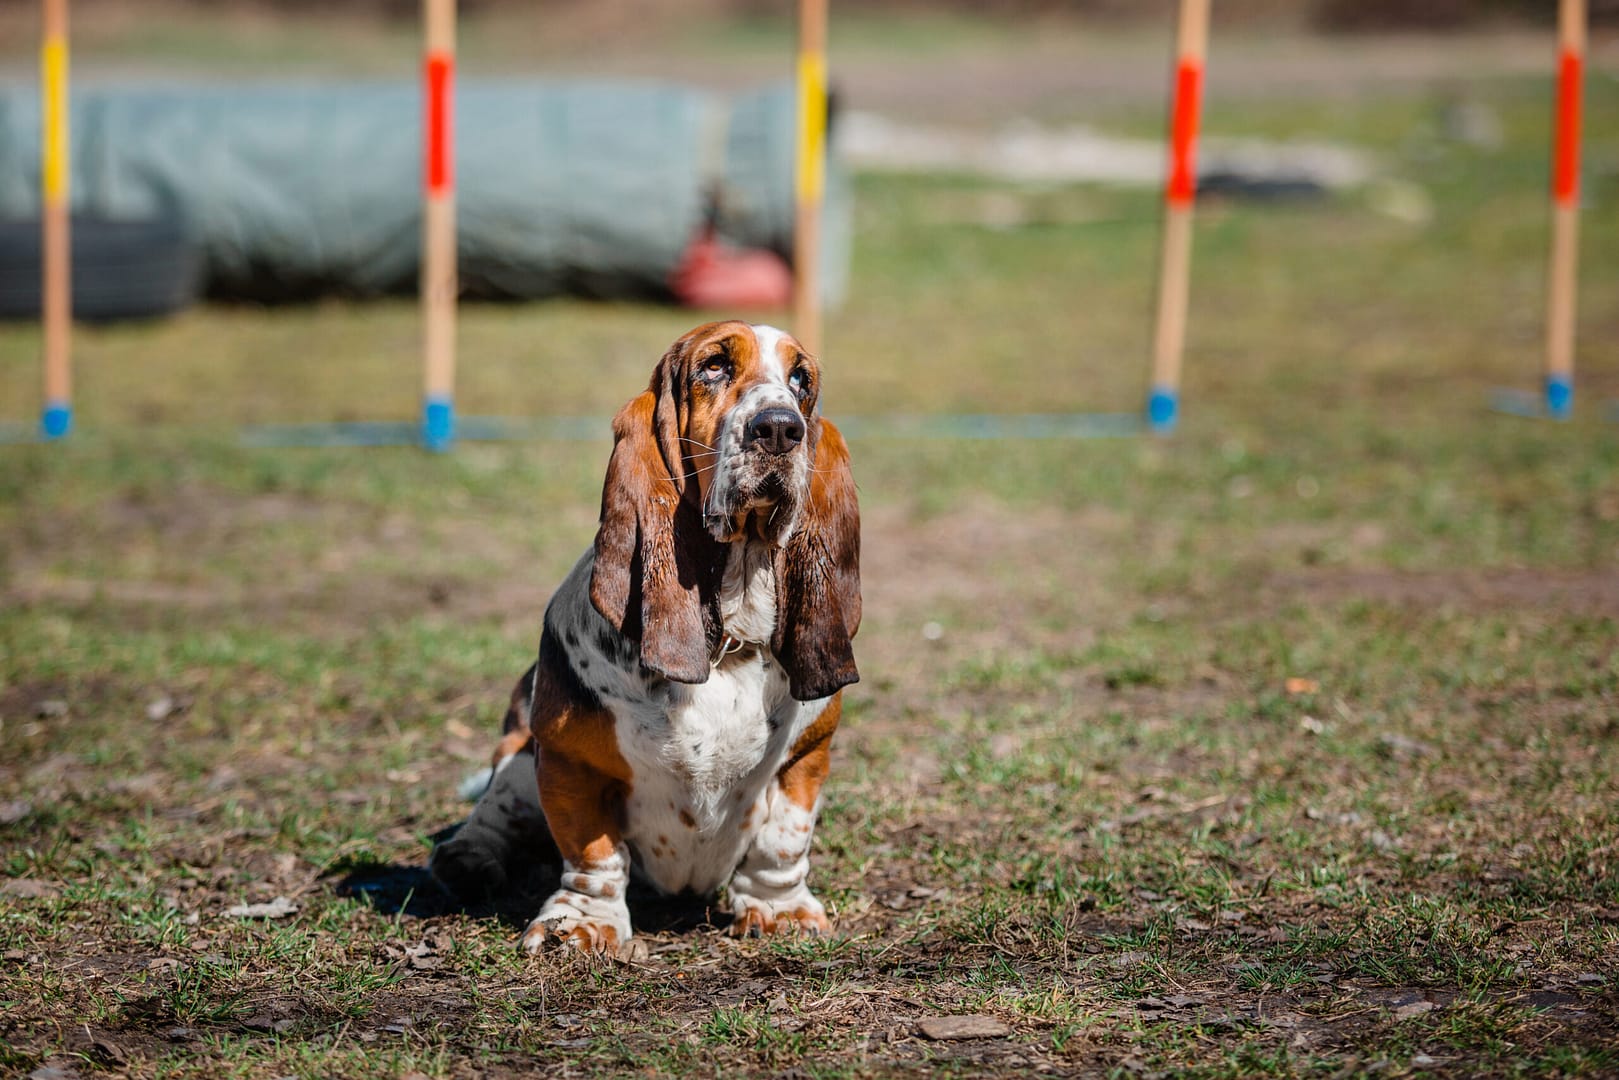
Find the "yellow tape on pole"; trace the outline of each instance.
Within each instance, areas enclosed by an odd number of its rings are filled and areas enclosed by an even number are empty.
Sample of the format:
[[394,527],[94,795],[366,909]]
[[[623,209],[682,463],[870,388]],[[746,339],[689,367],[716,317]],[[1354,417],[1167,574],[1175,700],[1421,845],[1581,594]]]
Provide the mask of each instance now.
[[59,34],[46,37],[41,50],[41,71],[43,95],[43,118],[42,190],[45,202],[52,205],[64,202],[67,194],[68,158],[68,55],[66,42]]
[[826,44],[827,0],[799,0],[797,85],[798,105],[795,179],[794,276],[794,334],[808,352],[817,355],[821,354],[821,217],[825,190],[827,103]]
[[797,200],[801,203],[819,203],[824,193],[825,177],[826,103],[826,60],[823,52],[804,52],[799,57],[798,67],[799,143],[797,154]]

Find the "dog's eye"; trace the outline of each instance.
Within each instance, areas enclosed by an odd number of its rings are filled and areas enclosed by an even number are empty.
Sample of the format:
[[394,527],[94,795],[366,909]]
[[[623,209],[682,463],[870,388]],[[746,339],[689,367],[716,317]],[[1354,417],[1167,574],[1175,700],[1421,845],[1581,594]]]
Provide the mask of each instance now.
[[701,370],[703,376],[710,379],[715,379],[725,376],[729,370],[729,361],[722,355],[715,355],[703,363]]
[[808,377],[802,369],[796,369],[790,375],[788,381],[788,386],[795,394],[802,395],[807,391],[808,385]]

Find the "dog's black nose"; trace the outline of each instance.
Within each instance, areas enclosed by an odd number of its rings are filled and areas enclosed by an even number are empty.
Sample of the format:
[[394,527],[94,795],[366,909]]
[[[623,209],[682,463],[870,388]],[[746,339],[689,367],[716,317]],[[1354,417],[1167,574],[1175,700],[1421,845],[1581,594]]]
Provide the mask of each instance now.
[[803,439],[805,432],[804,422],[799,413],[792,409],[778,407],[762,410],[749,421],[745,430],[744,449],[757,449],[774,454],[783,454],[795,449]]

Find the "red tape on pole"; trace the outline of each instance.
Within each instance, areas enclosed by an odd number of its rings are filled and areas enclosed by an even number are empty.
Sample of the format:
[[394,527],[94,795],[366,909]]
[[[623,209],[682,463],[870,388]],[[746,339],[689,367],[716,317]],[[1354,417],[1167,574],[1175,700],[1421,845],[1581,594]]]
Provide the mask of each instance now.
[[1564,50],[1561,59],[1559,77],[1556,142],[1554,155],[1553,198],[1557,204],[1567,206],[1575,204],[1578,196],[1580,155],[1582,57],[1572,50]]
[[428,99],[426,181],[428,194],[435,196],[449,194],[453,181],[451,146],[451,109],[450,92],[453,69],[453,58],[446,52],[429,53],[426,62],[426,74]]
[[1171,166],[1166,192],[1167,201],[1172,205],[1189,205],[1194,199],[1196,191],[1195,153],[1198,130],[1203,69],[1200,62],[1184,58],[1178,66],[1171,129]]

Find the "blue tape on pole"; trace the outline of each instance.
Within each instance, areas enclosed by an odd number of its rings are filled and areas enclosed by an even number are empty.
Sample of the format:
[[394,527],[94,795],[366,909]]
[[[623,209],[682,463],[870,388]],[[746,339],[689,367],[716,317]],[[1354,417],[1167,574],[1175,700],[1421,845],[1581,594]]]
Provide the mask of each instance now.
[[1174,430],[1178,420],[1178,393],[1174,390],[1162,387],[1155,387],[1149,397],[1147,409],[1148,423],[1152,430],[1159,433],[1167,433]]
[[72,409],[70,405],[58,402],[47,405],[42,414],[41,423],[41,434],[45,440],[57,440],[65,437],[69,434],[72,424]]
[[1573,398],[1573,384],[1571,378],[1559,375],[1547,375],[1544,388],[1546,413],[1554,419],[1566,419],[1571,415]]
[[424,407],[422,434],[423,442],[427,449],[437,452],[447,451],[452,446],[454,439],[454,414],[452,401],[447,398],[428,398]]

